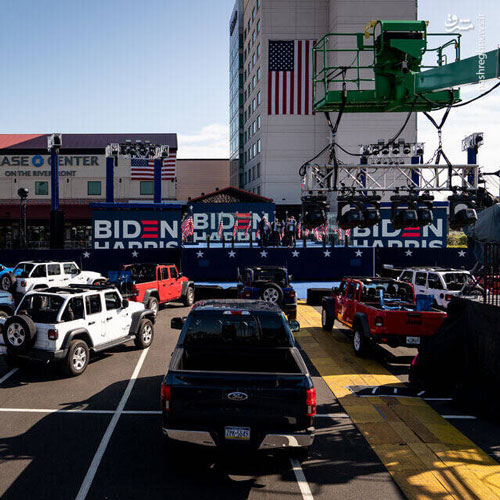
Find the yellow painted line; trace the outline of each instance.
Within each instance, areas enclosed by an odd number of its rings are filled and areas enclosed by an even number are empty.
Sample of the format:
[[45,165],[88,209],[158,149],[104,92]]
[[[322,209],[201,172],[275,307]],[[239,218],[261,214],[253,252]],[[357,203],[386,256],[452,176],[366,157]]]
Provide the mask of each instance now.
[[330,333],[322,330],[320,314],[312,307],[299,304],[298,317],[302,327],[296,338],[340,403],[403,492],[410,499],[500,499],[500,465],[475,444],[435,411],[422,399],[385,397],[359,398],[346,388],[351,385],[402,385],[400,381],[375,360],[367,358],[359,358],[354,354],[350,339],[339,328]]

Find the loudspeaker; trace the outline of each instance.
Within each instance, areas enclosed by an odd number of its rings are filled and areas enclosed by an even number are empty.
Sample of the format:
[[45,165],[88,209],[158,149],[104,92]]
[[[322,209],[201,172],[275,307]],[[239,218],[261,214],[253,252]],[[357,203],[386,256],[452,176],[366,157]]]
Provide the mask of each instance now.
[[51,210],[50,215],[50,249],[64,249],[64,241],[65,231],[64,222],[65,224],[64,212],[61,210]]

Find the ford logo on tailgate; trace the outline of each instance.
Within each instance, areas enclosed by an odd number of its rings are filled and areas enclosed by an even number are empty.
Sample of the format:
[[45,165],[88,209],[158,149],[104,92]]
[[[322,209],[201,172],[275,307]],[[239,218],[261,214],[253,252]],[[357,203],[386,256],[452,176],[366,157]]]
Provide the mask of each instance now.
[[240,392],[232,392],[227,395],[227,398],[233,401],[243,401],[248,399],[248,395],[246,393]]

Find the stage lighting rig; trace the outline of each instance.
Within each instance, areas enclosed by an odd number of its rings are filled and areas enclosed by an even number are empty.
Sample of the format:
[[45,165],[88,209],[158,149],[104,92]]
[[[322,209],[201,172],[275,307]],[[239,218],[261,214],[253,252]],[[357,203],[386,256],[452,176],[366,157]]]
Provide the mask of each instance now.
[[462,151],[465,151],[469,149],[475,149],[477,150],[484,142],[484,135],[481,131],[481,133],[474,133],[470,135],[462,140]]
[[338,214],[337,221],[340,228],[345,230],[360,227],[366,228],[371,227],[379,223],[381,219],[380,210],[380,203],[381,197],[374,194],[372,196],[366,195],[356,195],[352,194],[348,195],[345,192],[338,197]]
[[424,153],[423,143],[407,143],[404,139],[400,139],[396,142],[386,144],[383,140],[379,140],[377,143],[360,146],[360,150],[361,156],[368,158],[368,163],[378,165],[396,165],[410,163],[410,158],[415,156],[422,157]]
[[449,227],[454,230],[461,230],[466,226],[474,223],[477,221],[476,202],[476,197],[474,194],[465,192],[459,194],[457,189],[455,189],[452,195],[448,197],[450,203],[449,208]]
[[303,226],[307,229],[313,229],[325,224],[327,221],[327,215],[328,205],[326,196],[322,195],[310,195],[302,197],[302,209],[303,217],[302,215]]
[[50,152],[54,150],[55,152],[59,153],[59,151],[62,146],[62,134],[56,133],[49,135],[47,139],[48,141],[48,151]]

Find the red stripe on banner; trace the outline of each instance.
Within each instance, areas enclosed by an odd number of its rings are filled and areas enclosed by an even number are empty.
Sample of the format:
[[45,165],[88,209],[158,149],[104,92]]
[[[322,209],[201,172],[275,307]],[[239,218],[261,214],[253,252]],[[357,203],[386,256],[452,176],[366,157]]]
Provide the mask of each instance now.
[[403,232],[402,237],[419,237],[421,236],[420,233],[404,233]]
[[157,239],[159,236],[157,232],[156,234],[152,235],[143,235],[142,234],[141,239]]
[[302,41],[299,40],[297,44],[298,57],[297,58],[297,67],[298,65],[297,72],[298,70],[297,79],[297,86],[298,84],[297,93],[297,107],[296,114],[302,114],[302,101],[301,103],[302,94],[301,96],[302,90]]
[[309,77],[310,77],[309,73],[310,51],[310,42],[308,39],[305,43],[305,69],[304,67],[305,75],[305,114],[308,115],[309,113]]
[[270,71],[268,74],[268,115],[271,115],[272,113],[272,74]]
[[156,220],[143,220],[141,221],[143,224],[150,225],[158,225],[158,221]]
[[294,77],[295,73],[293,71],[291,72],[290,73],[290,114],[294,114],[294,88],[295,84],[294,81]]
[[275,114],[280,114],[279,111],[279,80],[280,72],[275,72]]

